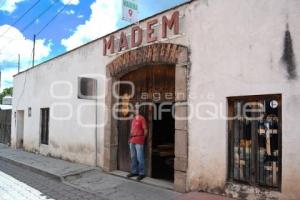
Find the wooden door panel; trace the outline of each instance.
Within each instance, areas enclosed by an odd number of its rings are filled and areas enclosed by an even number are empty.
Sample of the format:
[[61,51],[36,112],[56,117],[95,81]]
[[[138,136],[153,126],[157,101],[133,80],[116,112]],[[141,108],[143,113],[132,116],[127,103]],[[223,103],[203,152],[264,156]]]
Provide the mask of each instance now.
[[123,171],[130,172],[130,153],[128,141],[129,137],[130,129],[130,120],[119,120],[118,123],[118,165],[118,169]]

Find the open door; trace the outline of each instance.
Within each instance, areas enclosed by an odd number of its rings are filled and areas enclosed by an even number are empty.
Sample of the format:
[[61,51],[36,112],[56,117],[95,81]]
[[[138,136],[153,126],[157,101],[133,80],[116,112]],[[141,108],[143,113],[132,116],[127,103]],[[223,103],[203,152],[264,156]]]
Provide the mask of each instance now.
[[175,147],[174,145],[175,141],[175,122],[174,118],[172,114],[172,108],[173,102],[164,102],[162,103],[157,103],[157,108],[160,108],[157,113],[154,113],[154,117],[152,121],[153,125],[152,130],[152,177],[154,178],[161,179],[169,181],[174,181],[174,161],[175,155],[174,151]]
[[129,148],[128,139],[130,135],[130,120],[119,120],[118,123],[118,165],[118,169],[122,171],[130,172],[130,152]]
[[16,122],[16,140],[17,142],[16,147],[19,148],[23,148],[24,136],[24,110],[18,110],[16,114],[17,119]]

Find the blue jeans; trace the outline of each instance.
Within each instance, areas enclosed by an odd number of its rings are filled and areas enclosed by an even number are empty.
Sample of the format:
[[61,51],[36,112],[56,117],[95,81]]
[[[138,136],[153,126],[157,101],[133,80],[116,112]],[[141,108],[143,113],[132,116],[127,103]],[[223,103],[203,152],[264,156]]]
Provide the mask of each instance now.
[[144,164],[144,145],[140,144],[137,144],[129,143],[130,150],[131,162],[131,173],[135,174],[144,175],[145,175]]

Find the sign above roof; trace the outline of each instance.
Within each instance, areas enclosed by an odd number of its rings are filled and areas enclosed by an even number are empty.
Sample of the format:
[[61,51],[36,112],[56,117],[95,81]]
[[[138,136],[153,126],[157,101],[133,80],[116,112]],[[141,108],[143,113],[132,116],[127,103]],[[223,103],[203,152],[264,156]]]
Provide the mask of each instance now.
[[131,22],[137,22],[139,20],[138,17],[139,12],[138,11],[139,6],[138,5],[138,0],[123,0],[123,5],[122,3],[123,8],[122,9],[123,13],[122,16],[123,20],[125,20]]

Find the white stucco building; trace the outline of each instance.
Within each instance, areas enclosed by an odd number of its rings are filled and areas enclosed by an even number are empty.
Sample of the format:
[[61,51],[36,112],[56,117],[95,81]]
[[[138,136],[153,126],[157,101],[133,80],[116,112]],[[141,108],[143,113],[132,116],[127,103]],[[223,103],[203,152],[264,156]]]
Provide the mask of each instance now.
[[[127,153],[128,121],[117,120],[114,116],[114,105],[119,102],[123,102],[122,116],[127,116],[128,103],[145,102],[161,105],[166,102],[175,109],[175,120],[166,113],[161,121],[155,120],[152,105],[145,106],[143,112],[148,120],[151,136],[147,142],[147,175],[155,178],[166,179],[174,183],[174,189],[178,191],[189,191],[202,190],[245,199],[265,198],[300,199],[300,145],[298,144],[300,137],[298,126],[300,117],[300,11],[300,0],[264,0],[244,1],[196,0],[181,5],[144,20],[137,25],[129,26],[87,44],[18,74],[14,78],[12,137],[12,146],[85,164],[98,166],[110,172],[116,170],[127,171],[129,157]],[[131,92],[121,84],[115,84],[119,81],[130,81],[135,84],[134,97],[130,99],[125,97]],[[98,98],[90,97],[96,91]],[[124,98],[118,99],[113,91]],[[160,98],[156,99],[156,93],[160,93]],[[85,78],[94,78],[96,82]]]

